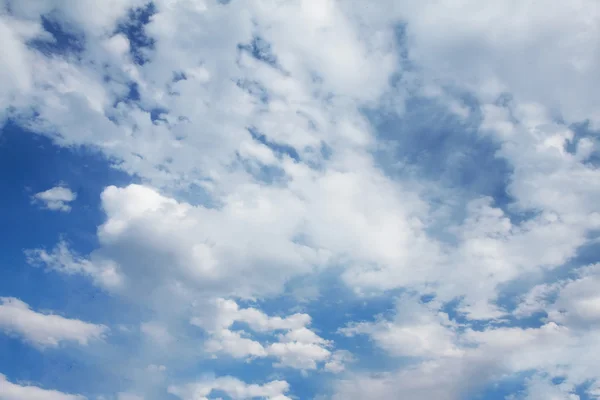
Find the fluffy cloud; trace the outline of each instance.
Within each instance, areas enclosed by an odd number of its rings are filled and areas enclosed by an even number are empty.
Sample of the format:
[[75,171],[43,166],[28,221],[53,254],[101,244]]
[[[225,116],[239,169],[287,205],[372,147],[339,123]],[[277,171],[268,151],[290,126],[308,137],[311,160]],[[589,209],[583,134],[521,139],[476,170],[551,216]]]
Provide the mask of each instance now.
[[[251,298],[279,294],[290,279],[339,262],[349,262],[347,279],[352,284],[366,265],[379,267],[396,287],[424,281],[436,256],[436,244],[429,241],[418,218],[424,207],[409,191],[401,202],[395,198],[403,193],[382,176],[376,181],[365,173],[335,172],[324,174],[291,162],[286,165],[297,178],[289,188],[269,187],[254,183],[242,184],[236,192],[221,198],[220,208],[192,205],[161,194],[148,186],[132,185],[123,188],[109,187],[102,193],[102,204],[108,219],[97,229],[101,247],[91,255],[90,261],[75,258],[61,245],[51,253],[39,250],[29,254],[56,270],[70,273],[79,272],[91,276],[97,283],[116,287],[120,280],[124,282],[120,290],[127,295],[143,297],[159,288],[171,297],[184,295],[182,288],[214,296]],[[243,319],[259,331],[262,323],[277,324],[276,320],[264,321],[247,314]],[[403,274],[420,256],[423,275]],[[361,186],[379,194],[366,199],[361,196]],[[378,174],[372,165],[366,165],[374,174]]]
[[590,119],[597,123],[599,114],[590,105],[596,103],[595,95],[586,90],[586,86],[598,78],[592,75],[600,60],[594,50],[598,42],[598,20],[600,16],[593,0],[583,0],[568,4],[552,0],[543,6],[532,0],[522,2],[464,1],[458,5],[450,0],[429,0],[421,2],[387,2],[384,8],[362,7],[358,1],[343,2],[348,13],[360,14],[360,19],[370,26],[380,27],[390,23],[403,23],[408,61],[418,70],[423,92],[435,93],[435,97],[443,97],[435,87],[451,87],[474,94],[484,103],[493,103],[500,94],[507,93],[526,103],[536,103],[572,122]]
[[[597,21],[600,16],[592,1],[581,1],[576,4],[566,4],[559,1],[548,3],[541,9],[534,1],[498,3],[465,2],[458,7],[449,1],[424,2],[418,7],[407,7],[402,10],[409,24],[414,42],[412,53],[415,61],[432,69],[434,74],[469,86],[484,98],[491,99],[502,91],[509,92],[522,101],[539,103],[550,110],[558,110],[568,121],[580,121],[589,118],[597,122],[599,115],[588,105],[595,101],[593,93],[583,97],[581,93],[587,93],[585,86],[596,80],[591,71],[598,65],[598,58],[591,49],[597,44]],[[440,15],[446,15],[442,23],[432,30],[430,22]],[[551,46],[555,51],[551,54],[542,50]],[[557,85],[546,85],[550,81],[557,82]]]
[[[211,0],[202,6],[188,2],[156,1],[154,5],[157,12],[143,30],[154,42],[149,62],[138,66],[126,51],[128,42],[121,34],[111,36],[110,31],[125,19],[128,8],[142,5],[137,1],[124,1],[97,15],[106,16],[96,21],[80,8],[50,4],[46,7],[15,7],[6,20],[32,25],[31,38],[42,31],[37,18],[53,9],[52,15],[67,27],[76,27],[85,33],[85,45],[80,64],[59,58],[46,58],[24,45],[27,40],[18,37],[14,40],[24,55],[36,60],[36,74],[29,68],[22,69],[30,90],[24,90],[18,98],[35,103],[36,120],[22,120],[25,125],[39,132],[61,131],[56,140],[62,144],[91,145],[122,161],[121,168],[151,179],[155,184],[172,186],[176,180],[183,184],[200,183],[207,177],[220,182],[227,174],[226,167],[237,161],[237,154],[262,149],[260,153],[273,160],[266,148],[253,143],[246,129],[253,126],[275,143],[291,146],[305,160],[318,160],[321,145],[346,147],[367,144],[372,140],[361,128],[366,126],[355,105],[376,100],[386,88],[388,79],[395,70],[393,30],[365,31],[335,2],[326,3],[299,1],[277,7],[277,12],[263,2],[251,2],[230,7]],[[257,37],[268,44],[261,57],[267,59],[277,53],[275,64],[257,61],[239,46],[250,46]],[[140,97],[140,107],[125,100],[131,84],[135,84]],[[153,123],[148,109],[167,110],[164,122]],[[252,86],[268,92],[269,102],[264,105],[252,92]],[[92,67],[88,61],[106,64],[112,80],[105,82],[105,71]],[[30,117],[27,110],[16,109],[15,118]],[[203,99],[193,105],[186,99],[191,96]],[[183,40],[178,31],[185,31],[191,40]],[[345,65],[343,75],[339,69],[340,61]],[[174,74],[186,78],[175,82]],[[37,102],[38,97],[48,101]]]
[[[338,355],[332,358],[332,353],[327,349],[332,344],[320,337],[306,326],[312,322],[310,316],[306,314],[296,314],[283,318],[277,316],[270,317],[259,310],[254,308],[246,308],[240,309],[234,301],[230,300],[218,299],[215,303],[216,308],[213,313],[192,319],[191,323],[205,329],[211,336],[205,345],[207,351],[213,353],[224,353],[237,358],[243,358],[274,357],[278,360],[275,366],[282,367],[290,367],[303,370],[315,370],[318,364],[325,363],[326,370],[343,370],[343,358]],[[243,330],[231,331],[231,327],[235,322],[247,324],[250,329],[256,332],[269,333],[284,331],[285,333],[277,335],[278,341],[267,345],[249,338],[247,333]],[[332,363],[328,368],[327,363]]]
[[550,307],[546,308],[549,318],[560,323],[570,326],[584,328],[592,326],[597,328],[600,323],[600,297],[595,289],[600,282],[600,265],[596,264],[583,269],[580,273],[578,278],[565,283],[558,293],[558,297]]
[[221,391],[234,400],[248,400],[258,398],[264,398],[268,400],[291,400],[284,394],[289,391],[289,384],[284,381],[274,381],[266,383],[262,385],[254,384],[247,384],[235,378],[229,377],[221,377],[181,386],[173,386],[169,387],[169,392],[183,400],[207,400],[213,391]]
[[2,297],[0,301],[0,329],[9,334],[21,337],[26,341],[40,348],[57,347],[63,342],[75,342],[81,345],[87,345],[90,341],[102,339],[108,330],[105,326],[88,323],[77,319],[70,319],[57,315],[39,313],[33,310],[25,303],[19,299]]
[[6,376],[0,373],[0,399],[5,400],[86,400],[84,396],[68,394],[53,390],[44,389],[39,387],[27,385],[21,385],[13,383],[7,380]]
[[454,356],[460,356],[461,352],[457,346],[455,326],[445,313],[430,309],[413,298],[408,297],[399,300],[397,305],[398,313],[394,321],[380,320],[376,322],[365,322],[353,323],[348,327],[340,329],[341,333],[350,336],[361,334],[366,334],[380,347],[390,354],[397,356],[406,356],[432,358]]
[[[358,374],[341,380],[335,398],[461,398],[476,380],[484,383],[500,376],[532,369],[541,371],[539,380],[531,380],[524,396],[571,396],[571,386],[596,379],[592,357],[598,318],[597,277],[592,266],[571,280],[540,284],[540,279],[569,264],[600,226],[600,176],[594,160],[599,145],[596,137],[580,138],[570,123],[589,120],[594,128],[600,121],[597,93],[587,89],[597,83],[598,11],[594,0],[534,2],[449,1],[383,2],[381,7],[369,7],[357,1],[228,2],[155,0],[147,23],[134,34],[125,32],[145,2],[137,0],[46,2],[4,1],[0,25],[5,50],[0,57],[0,117],[52,138],[59,146],[86,146],[101,152],[120,169],[139,177],[144,184],[105,188],[101,200],[106,219],[98,228],[99,248],[82,257],[61,242],[52,250],[36,249],[27,253],[30,262],[60,273],[86,275],[96,284],[150,312],[140,329],[143,337],[176,353],[182,321],[192,320],[209,334],[203,349],[236,357],[275,357],[279,366],[340,371],[348,357],[307,327],[312,321],[305,312],[276,318],[254,308],[240,308],[232,299],[273,299],[285,292],[292,280],[331,269],[358,295],[387,293],[400,289],[435,297],[426,305],[411,297],[401,298],[393,317],[352,323],[341,331],[348,335],[367,335],[391,356],[417,360],[379,376]],[[406,98],[418,103],[424,97],[442,104],[481,140],[489,140],[509,169],[504,198],[457,194],[461,188],[447,188],[413,175],[393,137],[383,144],[362,110],[369,109],[382,118],[393,112],[401,120]],[[248,385],[229,377],[171,390],[185,397],[206,397],[221,390],[234,398],[286,398],[287,384]],[[80,45],[47,55],[56,38],[41,25],[41,15],[56,23]],[[36,194],[47,207],[68,212],[70,198],[64,187]],[[499,301],[518,284],[535,286],[515,310]],[[536,327],[524,328],[513,320],[544,310],[549,316]],[[381,165],[377,153],[398,150],[393,166]],[[546,376],[567,375],[567,387],[551,388]],[[441,310],[455,300],[461,324]],[[256,333],[274,335],[272,342],[255,340]],[[393,178],[385,173],[391,166],[402,172]],[[233,329],[233,323],[247,325],[248,331]],[[488,324],[475,330],[474,321]]]
[[61,186],[57,186],[42,192],[36,193],[33,197],[33,201],[37,203],[42,203],[44,207],[50,210],[55,210],[65,212],[69,212],[71,209],[70,203],[74,201],[77,197],[76,193],[72,192],[68,187]]
[[[426,393],[438,393],[441,399],[454,399],[461,398],[506,375],[536,371],[540,376],[527,382],[527,390],[513,398],[534,399],[540,398],[579,399],[574,393],[576,387],[599,380],[595,366],[597,362],[591,354],[595,354],[598,344],[594,338],[598,333],[595,316],[579,304],[593,304],[595,293],[585,288],[597,276],[597,266],[584,268],[578,279],[557,282],[557,295],[537,303],[538,307],[531,307],[531,296],[524,296],[530,310],[548,310],[548,320],[539,327],[502,326],[501,321],[477,330],[465,324],[450,323],[445,315],[439,311],[435,302],[420,304],[405,298],[398,302],[394,320],[384,319],[374,322],[354,324],[341,330],[348,335],[367,334],[376,345],[395,357],[412,357],[414,363],[382,375],[359,374],[348,380],[339,381],[334,398],[360,399],[372,390],[374,398],[385,398],[393,393],[400,394],[407,399],[419,399]],[[558,387],[550,382],[549,378],[560,378],[562,382]],[[531,291],[539,295],[540,290],[536,287]],[[521,316],[524,310],[516,309]]]
[[592,327],[597,327],[600,322],[600,300],[594,288],[598,285],[600,276],[600,267],[597,263],[578,270],[576,278],[545,284],[537,285],[524,295],[521,304],[515,312],[521,316],[529,316],[536,312],[544,311],[548,313],[548,318],[559,323],[575,328],[584,329]]

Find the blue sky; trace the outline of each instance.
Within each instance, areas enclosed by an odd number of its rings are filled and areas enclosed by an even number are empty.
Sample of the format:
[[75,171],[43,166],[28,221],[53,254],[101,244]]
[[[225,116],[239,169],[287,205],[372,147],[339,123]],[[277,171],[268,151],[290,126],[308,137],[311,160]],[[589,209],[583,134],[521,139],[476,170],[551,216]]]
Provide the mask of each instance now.
[[600,195],[598,94],[588,89],[597,83],[599,16],[594,0],[581,0],[577,6],[551,0],[551,4],[480,1],[383,1],[378,7],[337,0],[251,1],[121,0],[35,3],[0,0],[0,32],[6,44],[0,59],[0,227],[0,400],[115,400],[296,399],[583,400],[600,398],[600,341],[600,249]]

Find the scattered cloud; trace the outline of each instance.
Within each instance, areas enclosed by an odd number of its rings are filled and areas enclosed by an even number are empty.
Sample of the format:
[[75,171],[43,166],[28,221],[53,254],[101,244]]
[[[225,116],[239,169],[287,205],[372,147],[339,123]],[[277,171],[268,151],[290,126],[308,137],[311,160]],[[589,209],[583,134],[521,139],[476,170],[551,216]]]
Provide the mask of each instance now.
[[290,398],[285,395],[289,390],[289,384],[284,381],[272,381],[262,385],[258,384],[247,384],[235,378],[229,377],[221,377],[181,386],[173,386],[169,387],[169,392],[183,400],[202,399],[208,399],[213,391],[219,391],[225,394],[234,400],[247,400],[261,398],[269,400],[289,400]]
[[58,347],[62,342],[74,342],[83,346],[88,345],[90,341],[102,339],[108,330],[107,326],[94,324],[75,319],[71,319],[52,314],[45,314],[34,311],[24,302],[15,298],[1,297],[0,302],[0,327],[5,333],[19,337],[37,347],[42,348]]
[[118,267],[113,261],[100,259],[91,261],[82,257],[71,251],[68,245],[65,241],[60,241],[50,253],[43,249],[30,249],[25,252],[29,264],[35,266],[42,266],[49,270],[54,271],[68,275],[73,275],[78,274],[90,277],[99,286],[109,289],[113,289],[122,285],[123,280]]
[[350,336],[361,334],[368,335],[375,343],[389,354],[397,356],[431,358],[461,356],[463,352],[458,348],[457,339],[456,324],[451,322],[447,314],[430,308],[426,304],[422,304],[413,298],[402,298],[397,305],[397,313],[394,321],[381,320],[374,322],[363,322],[353,323],[347,327],[340,329],[341,333]]
[[[329,368],[338,369],[343,368],[341,353],[332,358],[333,354],[328,348],[332,344],[328,341],[323,339],[307,327],[311,322],[310,316],[306,314],[294,314],[284,318],[276,316],[270,317],[258,309],[252,308],[241,308],[232,300],[218,299],[215,303],[215,311],[207,315],[192,318],[191,323],[204,329],[210,334],[210,338],[205,344],[207,352],[214,353],[224,353],[237,358],[251,358],[274,357],[278,360],[274,365],[280,367],[289,367],[304,370],[312,370],[317,369],[317,364],[332,363]],[[285,332],[276,334],[277,341],[267,344],[251,339],[249,333],[242,330],[231,331],[233,323],[245,323],[252,331],[263,333]]]
[[[600,316],[597,234],[600,230],[600,187],[597,91],[600,13],[596,0],[521,2],[426,0],[418,2],[384,0],[377,8],[354,0],[229,1],[143,0],[17,2],[1,0],[0,30],[4,50],[0,57],[0,120],[51,139],[53,145],[68,149],[93,149],[111,166],[130,175],[131,182],[108,184],[92,205],[100,214],[83,222],[94,235],[85,246],[54,238],[80,235],[66,224],[26,247],[26,262],[63,275],[83,277],[117,304],[137,310],[118,323],[133,327],[108,344],[124,354],[111,355],[126,375],[109,395],[118,399],[155,398],[164,389],[185,400],[226,395],[234,399],[266,398],[276,400],[322,396],[338,399],[463,399],[508,376],[519,377],[523,384],[512,399],[577,399],[583,384],[590,395],[598,391],[597,339]],[[18,299],[5,297],[0,304],[0,328],[40,348],[103,338],[108,327],[35,311]],[[91,201],[60,185],[33,195],[32,203],[68,214],[73,202]],[[62,398],[60,393],[11,383],[1,376],[0,398]],[[307,394],[287,383],[288,369],[301,369],[305,378],[325,371],[319,393]],[[178,386],[184,364],[202,376],[217,364],[221,377]],[[339,316],[324,305],[344,303],[338,292],[367,306]],[[370,346],[350,346],[366,338],[386,356],[381,365],[364,364]],[[229,378],[225,363],[251,363],[256,372]],[[584,248],[592,248],[592,261],[578,258]],[[148,373],[157,377],[153,393],[146,384]],[[382,311],[380,299],[394,304]]]
[[77,197],[76,193],[72,192],[68,187],[62,186],[57,186],[42,192],[36,193],[33,197],[33,202],[42,204],[44,208],[55,211],[67,212],[71,211],[71,206],[69,203],[73,202]]
[[86,400],[84,396],[68,394],[53,390],[44,389],[39,387],[28,385],[20,385],[9,381],[4,374],[0,374],[0,398],[3,400]]

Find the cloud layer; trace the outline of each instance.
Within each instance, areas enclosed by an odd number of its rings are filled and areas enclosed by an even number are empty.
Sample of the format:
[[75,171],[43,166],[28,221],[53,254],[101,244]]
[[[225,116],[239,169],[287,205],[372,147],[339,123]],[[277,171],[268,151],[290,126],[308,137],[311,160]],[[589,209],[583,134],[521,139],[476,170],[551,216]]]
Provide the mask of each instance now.
[[[122,379],[106,385],[104,398],[162,399],[169,394],[182,398],[283,399],[316,397],[342,399],[432,398],[450,400],[474,398],[512,378],[520,382],[506,399],[586,399],[600,396],[597,354],[600,314],[597,234],[600,228],[598,142],[597,80],[600,10],[594,0],[562,1],[387,1],[375,6],[353,0],[233,1],[142,0],[18,2],[3,0],[0,27],[5,49],[0,57],[0,120],[51,140],[55,147],[90,150],[130,177],[127,183],[108,184],[92,203],[74,184],[63,184],[33,195],[31,201],[68,219],[92,204],[98,217],[86,219],[90,234],[83,246],[76,229],[55,233],[53,244],[30,243],[23,259],[69,285],[75,282],[104,295],[106,323],[94,324],[33,310],[16,295],[1,298],[0,329],[39,348],[60,347],[66,341],[82,345],[77,357],[99,362],[102,371],[119,364]],[[7,398],[79,398],[3,380]],[[310,293],[300,302],[295,294]]]

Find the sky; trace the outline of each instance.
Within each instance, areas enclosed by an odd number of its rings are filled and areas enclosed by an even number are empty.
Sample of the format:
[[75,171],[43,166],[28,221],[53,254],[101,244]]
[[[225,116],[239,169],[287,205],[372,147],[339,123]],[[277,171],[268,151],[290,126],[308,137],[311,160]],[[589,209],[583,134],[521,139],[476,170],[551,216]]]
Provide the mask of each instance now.
[[600,110],[600,75],[600,8],[596,0],[459,0],[228,0],[54,0],[32,1],[0,0],[0,236],[0,400],[388,400],[600,400]]

